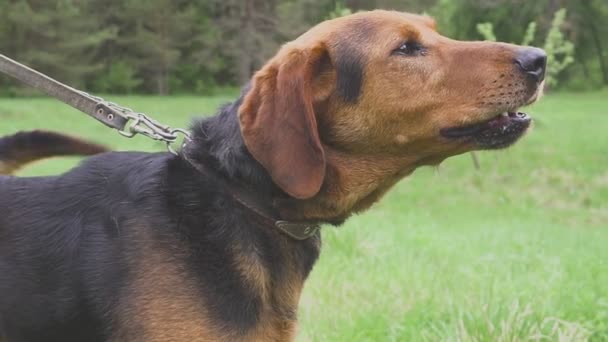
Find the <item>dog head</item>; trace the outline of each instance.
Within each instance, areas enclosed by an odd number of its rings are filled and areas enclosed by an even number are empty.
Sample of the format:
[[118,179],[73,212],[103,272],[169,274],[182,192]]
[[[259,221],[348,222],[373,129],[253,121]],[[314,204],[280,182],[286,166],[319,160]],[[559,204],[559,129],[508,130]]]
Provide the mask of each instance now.
[[266,168],[275,183],[294,199],[330,198],[336,213],[366,208],[398,180],[419,166],[438,164],[447,157],[474,150],[504,148],[516,142],[527,130],[532,120],[518,109],[533,102],[540,96],[546,67],[546,54],[540,49],[493,42],[465,42],[449,39],[436,32],[434,21],[428,17],[388,11],[373,11],[351,15],[321,23],[282,48],[254,77],[238,113],[244,141],[252,156]]

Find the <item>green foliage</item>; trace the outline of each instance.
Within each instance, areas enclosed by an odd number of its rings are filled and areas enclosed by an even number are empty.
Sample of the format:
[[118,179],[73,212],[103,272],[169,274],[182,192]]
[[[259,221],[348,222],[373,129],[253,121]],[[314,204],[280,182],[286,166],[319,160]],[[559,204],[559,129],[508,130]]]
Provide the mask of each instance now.
[[523,38],[521,45],[526,46],[527,46],[531,45],[533,41],[536,34],[537,25],[534,21],[529,23]]
[[[478,23],[476,27],[478,33],[485,39],[483,40],[489,41],[496,42],[497,38],[494,32],[494,27],[493,23],[489,22],[485,22],[483,23]],[[524,37],[520,45],[527,46],[531,44],[534,40],[536,32],[537,26],[535,21],[529,23],[525,32]]]
[[494,33],[494,28],[492,23],[488,22],[484,23],[481,23],[477,24],[477,30],[480,34],[486,41],[490,41],[494,42],[498,40],[497,39]]
[[335,7],[333,11],[332,11],[328,14],[327,19],[333,19],[352,14],[353,13],[351,9],[346,6],[343,1],[336,1]]
[[547,53],[548,59],[548,67],[546,80],[548,87],[556,86],[558,82],[558,76],[566,67],[574,62],[574,44],[565,38],[561,30],[565,20],[567,11],[565,9],[561,9],[555,13],[549,32],[545,41],[544,48]]

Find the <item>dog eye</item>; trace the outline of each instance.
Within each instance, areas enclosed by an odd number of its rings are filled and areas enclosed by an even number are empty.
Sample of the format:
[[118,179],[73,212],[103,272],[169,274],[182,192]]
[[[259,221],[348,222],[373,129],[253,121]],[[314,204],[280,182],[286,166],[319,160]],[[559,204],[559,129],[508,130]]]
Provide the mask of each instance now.
[[415,42],[404,42],[400,47],[393,51],[393,54],[395,54],[407,56],[415,56],[423,54],[424,50],[422,46],[419,44]]

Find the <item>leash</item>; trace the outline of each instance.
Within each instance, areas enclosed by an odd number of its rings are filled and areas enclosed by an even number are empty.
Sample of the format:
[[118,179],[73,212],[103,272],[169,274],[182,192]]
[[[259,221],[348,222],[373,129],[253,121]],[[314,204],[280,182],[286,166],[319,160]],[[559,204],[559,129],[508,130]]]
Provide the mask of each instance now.
[[142,113],[136,112],[131,109],[89,94],[66,85],[39,72],[5,56],[0,53],[0,72],[4,73],[73,107],[95,119],[107,126],[116,129],[123,137],[132,138],[139,134],[155,140],[165,142],[169,151],[177,156],[177,152],[171,147],[179,138],[179,134],[183,135],[185,142],[191,139],[188,131],[179,128],[175,129],[154,120]]
[[[89,94],[66,85],[20,63],[0,54],[0,71],[75,108],[97,120],[109,127],[115,129],[124,137],[131,138],[139,134],[155,140],[165,142],[169,151],[175,155],[181,155],[172,148],[172,144],[176,143],[180,134],[184,136],[184,148],[191,140],[190,133],[186,130],[179,128],[175,129],[157,122],[143,113],[136,112],[131,109]],[[222,181],[224,186],[236,201],[266,221],[271,225],[295,240],[305,240],[315,235],[321,227],[315,223],[293,222],[273,219],[272,209],[252,204],[258,202],[252,194]],[[184,151],[181,156],[193,167],[201,173],[206,174],[210,173],[205,166],[195,162],[188,157]]]

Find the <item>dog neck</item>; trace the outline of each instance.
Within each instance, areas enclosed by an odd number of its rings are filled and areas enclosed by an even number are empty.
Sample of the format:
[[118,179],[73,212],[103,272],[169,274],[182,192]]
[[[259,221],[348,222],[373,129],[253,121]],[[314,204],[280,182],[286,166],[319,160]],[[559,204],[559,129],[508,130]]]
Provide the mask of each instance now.
[[180,156],[193,168],[201,174],[209,177],[229,194],[235,202],[239,204],[266,225],[282,232],[286,235],[296,240],[306,240],[316,235],[320,227],[317,223],[311,222],[292,222],[279,219],[276,211],[266,199],[260,197],[246,185],[234,180],[230,182],[226,181],[223,177],[204,163],[196,162],[190,155],[196,151],[196,146],[187,142],[183,147]]
[[[192,135],[189,151],[189,158],[216,171],[224,177],[244,184],[261,199],[268,203],[279,214],[277,219],[291,221],[301,221],[313,223],[339,225],[343,223],[351,214],[362,211],[368,208],[399,180],[411,172],[414,168],[403,168],[403,160],[377,160],[384,157],[352,156],[325,146],[327,165],[325,180],[320,192],[311,199],[301,200],[290,197],[275,185],[267,171],[258,163],[248,151],[241,134],[237,113],[243,97],[235,102],[224,106],[217,115],[209,118],[195,121],[191,127]],[[358,174],[356,170],[361,170],[366,174]],[[352,165],[359,165],[355,170]]]

